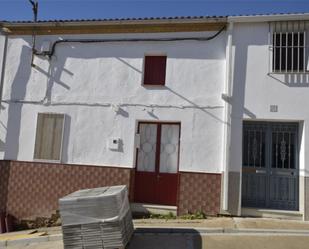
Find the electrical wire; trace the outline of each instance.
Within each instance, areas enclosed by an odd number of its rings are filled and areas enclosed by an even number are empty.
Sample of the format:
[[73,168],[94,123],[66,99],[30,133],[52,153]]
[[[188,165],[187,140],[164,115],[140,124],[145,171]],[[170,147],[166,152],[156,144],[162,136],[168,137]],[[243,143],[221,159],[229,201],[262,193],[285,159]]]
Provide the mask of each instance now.
[[45,56],[49,57],[50,60],[53,55],[54,55],[56,48],[57,45],[64,43],[99,43],[120,42],[160,42],[181,41],[207,41],[211,40],[215,38],[224,30],[225,30],[226,26],[223,26],[218,32],[211,36],[207,37],[189,37],[167,38],[140,38],[118,39],[68,39],[58,40],[53,43],[50,51],[39,52],[35,51],[35,54],[39,56]]
[[224,107],[220,105],[209,105],[205,106],[195,105],[173,105],[155,104],[151,104],[129,103],[122,103],[114,104],[116,103],[88,102],[70,102],[56,101],[46,102],[46,103],[42,100],[43,101],[28,100],[6,99],[1,102],[9,104],[12,103],[40,105],[61,106],[78,106],[99,107],[127,107],[127,108],[131,107],[152,108],[165,108],[186,109],[199,109],[203,110],[210,109],[221,109]]

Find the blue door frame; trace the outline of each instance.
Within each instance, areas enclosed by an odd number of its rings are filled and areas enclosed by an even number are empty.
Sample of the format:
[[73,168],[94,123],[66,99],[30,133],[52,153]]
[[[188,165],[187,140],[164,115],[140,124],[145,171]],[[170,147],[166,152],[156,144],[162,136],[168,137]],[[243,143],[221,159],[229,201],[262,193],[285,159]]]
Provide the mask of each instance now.
[[243,155],[242,178],[242,206],[247,207],[264,208],[286,210],[299,210],[299,176],[298,128],[298,123],[258,122],[248,121],[244,121],[243,126]]

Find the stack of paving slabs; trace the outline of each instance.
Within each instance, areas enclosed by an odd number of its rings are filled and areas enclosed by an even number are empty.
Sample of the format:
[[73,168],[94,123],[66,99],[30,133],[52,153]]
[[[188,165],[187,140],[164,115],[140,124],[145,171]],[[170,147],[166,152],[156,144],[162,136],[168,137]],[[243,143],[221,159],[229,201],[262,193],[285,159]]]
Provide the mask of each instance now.
[[59,205],[62,222],[64,248],[67,249],[100,249],[98,248],[109,249],[124,248],[131,238],[134,229],[132,219],[128,198],[128,192],[126,186],[114,186],[110,187],[106,187],[91,189],[80,190],[62,198],[59,201]]

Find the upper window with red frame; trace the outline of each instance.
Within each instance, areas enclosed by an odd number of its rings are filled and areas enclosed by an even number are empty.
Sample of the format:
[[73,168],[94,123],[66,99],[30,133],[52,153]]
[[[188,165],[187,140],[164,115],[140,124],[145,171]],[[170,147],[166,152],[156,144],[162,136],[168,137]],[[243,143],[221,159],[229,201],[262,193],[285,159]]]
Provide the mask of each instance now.
[[145,56],[144,78],[143,84],[146,85],[165,85],[166,69],[166,62],[167,56]]

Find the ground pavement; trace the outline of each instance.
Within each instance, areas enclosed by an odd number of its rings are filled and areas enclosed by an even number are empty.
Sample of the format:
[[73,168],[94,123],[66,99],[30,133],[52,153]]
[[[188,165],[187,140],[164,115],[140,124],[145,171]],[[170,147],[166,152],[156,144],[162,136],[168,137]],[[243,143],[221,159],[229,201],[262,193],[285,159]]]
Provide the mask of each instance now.
[[[271,219],[235,218],[212,218],[212,219],[188,221],[186,220],[138,220],[134,221],[136,231],[127,249],[206,249],[251,249],[255,248],[262,249],[309,249],[309,222],[292,221]],[[22,232],[12,234],[19,236],[17,240],[9,242],[11,245],[2,247],[6,249],[63,249],[63,246],[60,233],[60,227],[49,229],[42,229],[38,232],[45,230],[54,241],[42,242],[38,243],[33,240],[29,240],[29,242],[20,244],[15,243],[22,236]],[[0,235],[0,242],[3,241],[5,235]]]

